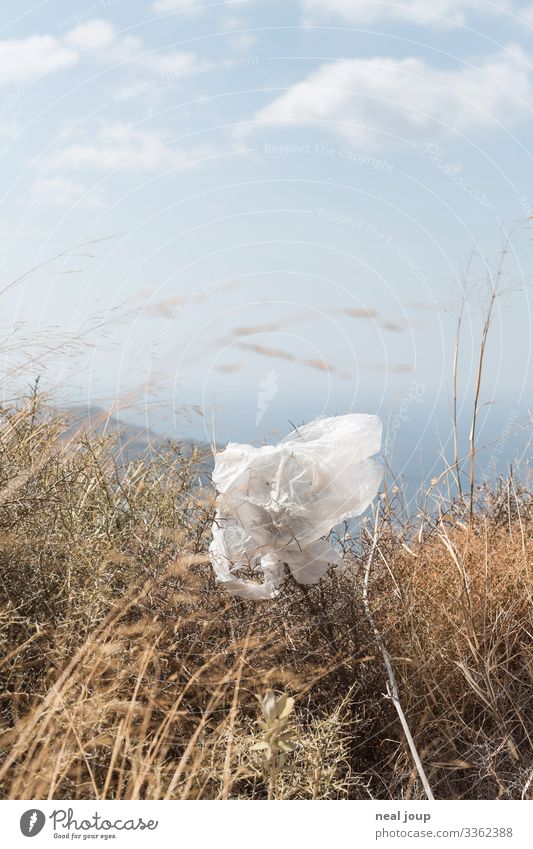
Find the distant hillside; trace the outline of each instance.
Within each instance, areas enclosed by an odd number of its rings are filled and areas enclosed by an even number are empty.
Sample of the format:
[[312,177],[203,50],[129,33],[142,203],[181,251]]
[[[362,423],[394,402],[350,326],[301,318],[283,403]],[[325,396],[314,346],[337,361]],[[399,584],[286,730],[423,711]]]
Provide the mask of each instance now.
[[118,438],[114,451],[123,461],[128,462],[143,457],[151,459],[158,453],[170,445],[179,445],[186,456],[190,455],[194,447],[199,448],[205,456],[204,465],[208,468],[212,467],[212,453],[209,445],[188,439],[182,439],[162,434],[147,426],[133,423],[118,415],[109,415],[105,409],[97,405],[85,405],[81,404],[65,407],[60,411],[71,419],[71,423],[66,429],[63,436],[67,437],[79,429],[89,432],[94,436],[117,434]]

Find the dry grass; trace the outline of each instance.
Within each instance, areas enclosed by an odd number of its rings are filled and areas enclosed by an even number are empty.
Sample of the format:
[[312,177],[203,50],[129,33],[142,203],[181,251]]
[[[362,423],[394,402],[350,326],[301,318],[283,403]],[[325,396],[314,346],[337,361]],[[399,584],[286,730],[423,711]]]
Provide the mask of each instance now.
[[[256,604],[233,599],[216,587],[205,554],[212,511],[211,494],[197,487],[197,456],[187,460],[175,445],[148,460],[118,468],[110,438],[96,438],[77,432],[64,440],[65,423],[44,413],[36,397],[20,408],[3,412],[0,433],[0,533],[2,676],[1,792],[4,798],[268,798],[423,798],[423,791],[392,703],[386,695],[386,669],[364,610],[362,584],[372,538],[363,530],[357,539],[344,540],[347,567],[306,592],[290,584],[278,600]],[[451,505],[442,519],[425,517],[424,526],[399,529],[392,504],[382,500],[369,594],[371,611],[395,667],[402,706],[435,798],[517,798],[530,794],[532,678],[530,599],[533,518],[531,495],[512,481],[478,495],[478,509],[470,523],[467,508]],[[257,697],[269,688],[295,697],[291,733],[296,742],[272,785],[258,744],[262,738]]]

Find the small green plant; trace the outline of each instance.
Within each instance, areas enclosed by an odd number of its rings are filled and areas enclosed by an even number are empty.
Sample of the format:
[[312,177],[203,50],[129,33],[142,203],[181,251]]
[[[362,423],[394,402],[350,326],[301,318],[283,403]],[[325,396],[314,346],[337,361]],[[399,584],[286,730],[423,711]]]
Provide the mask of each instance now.
[[258,721],[263,733],[263,739],[253,745],[252,750],[261,752],[262,770],[268,785],[268,793],[269,799],[276,798],[276,791],[277,781],[281,771],[286,764],[287,756],[295,750],[295,729],[292,723],[292,715],[294,708],[294,699],[284,694],[277,696],[273,690],[269,689],[263,697],[257,697],[260,704],[262,716]]

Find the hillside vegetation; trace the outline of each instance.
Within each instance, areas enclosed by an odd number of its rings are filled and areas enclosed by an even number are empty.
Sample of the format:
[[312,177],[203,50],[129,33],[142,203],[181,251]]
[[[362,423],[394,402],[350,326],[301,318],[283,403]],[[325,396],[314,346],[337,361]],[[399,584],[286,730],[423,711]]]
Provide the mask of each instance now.
[[400,703],[435,798],[523,798],[531,796],[533,676],[531,614],[532,497],[514,478],[476,490],[475,511],[459,501],[405,522],[387,492],[379,502],[377,519],[361,523],[358,534],[342,536],[346,568],[330,571],[321,585],[305,589],[289,582],[276,600],[253,604],[229,597],[215,584],[206,554],[213,511],[213,491],[199,485],[200,456],[170,444],[119,467],[112,436],[88,434],[51,414],[36,395],[1,414],[0,435],[1,716],[2,720],[0,786],[4,798],[209,798],[269,799],[424,798],[424,790],[393,703],[379,638],[394,668]]

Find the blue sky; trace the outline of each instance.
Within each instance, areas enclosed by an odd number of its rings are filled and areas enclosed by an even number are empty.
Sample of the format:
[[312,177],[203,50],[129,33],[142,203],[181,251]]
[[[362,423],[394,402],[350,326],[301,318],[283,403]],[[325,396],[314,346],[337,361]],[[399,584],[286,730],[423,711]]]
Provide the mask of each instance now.
[[59,258],[4,294],[5,370],[11,366],[20,337],[77,338],[86,345],[67,358],[39,359],[25,381],[40,371],[50,393],[97,403],[115,397],[137,405],[134,415],[179,432],[258,442],[288,430],[288,422],[356,409],[398,419],[406,433],[416,418],[419,442],[437,410],[449,405],[455,310],[468,266],[471,291],[464,318],[460,386],[464,398],[475,367],[483,282],[511,233],[504,275],[514,291],[499,298],[489,350],[483,402],[498,410],[500,423],[526,407],[531,391],[531,235],[527,220],[532,213],[533,2],[331,0],[206,2],[187,0],[20,3],[3,11],[0,36],[1,250],[3,285],[35,265],[80,243],[113,237]]

